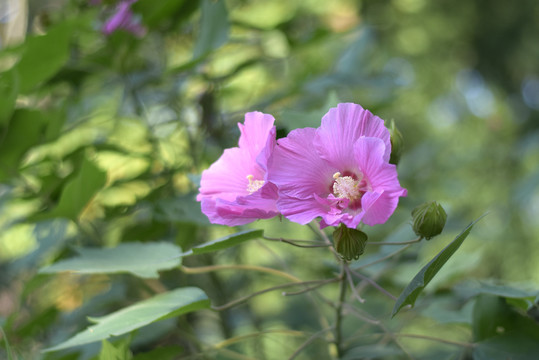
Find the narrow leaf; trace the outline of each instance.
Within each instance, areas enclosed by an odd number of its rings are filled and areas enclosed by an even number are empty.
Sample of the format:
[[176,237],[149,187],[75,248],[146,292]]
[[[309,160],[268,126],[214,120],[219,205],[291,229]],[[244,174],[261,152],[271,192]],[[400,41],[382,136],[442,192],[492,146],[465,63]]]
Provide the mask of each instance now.
[[263,234],[263,230],[247,230],[241,232],[218,239],[201,245],[191,249],[186,255],[195,254],[201,254],[215,251],[224,249],[235,246],[243,242],[257,238],[261,237]]
[[50,266],[41,269],[39,273],[54,273],[67,271],[82,274],[111,273],[117,273],[128,272],[140,277],[147,278],[156,278],[159,276],[158,271],[170,269],[180,265],[181,259],[181,250],[178,246],[168,243],[134,243],[123,243],[114,248],[80,248],[75,250],[81,255],[75,258],[60,261]]
[[112,336],[117,336],[125,334],[154,322],[201,309],[209,308],[210,302],[206,295],[201,289],[194,287],[181,288],[165,293],[160,294],[122,309],[103,317],[89,319],[97,324],[91,326],[64,342],[53,347],[44,350],[44,352],[54,351],[69,348],[107,339]]
[[483,216],[482,216],[469,225],[447,246],[439,253],[426,265],[416,275],[400,295],[396,302],[392,312],[392,317],[396,315],[404,305],[409,305],[413,306],[418,296],[426,286],[434,277],[461,245],[469,234],[473,227]]

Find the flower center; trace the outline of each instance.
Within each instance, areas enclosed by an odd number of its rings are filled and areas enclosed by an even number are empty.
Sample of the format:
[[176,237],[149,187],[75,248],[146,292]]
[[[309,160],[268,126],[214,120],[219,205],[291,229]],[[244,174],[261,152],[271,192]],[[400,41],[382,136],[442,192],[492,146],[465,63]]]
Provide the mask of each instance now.
[[360,199],[362,197],[363,193],[360,188],[361,181],[357,180],[350,176],[341,176],[341,172],[337,172],[332,176],[335,180],[333,184],[333,194],[338,198],[346,198],[352,201]]
[[245,178],[247,178],[249,182],[247,186],[247,191],[251,194],[258,191],[265,183],[265,181],[263,180],[254,180],[254,176],[253,175],[249,175]]

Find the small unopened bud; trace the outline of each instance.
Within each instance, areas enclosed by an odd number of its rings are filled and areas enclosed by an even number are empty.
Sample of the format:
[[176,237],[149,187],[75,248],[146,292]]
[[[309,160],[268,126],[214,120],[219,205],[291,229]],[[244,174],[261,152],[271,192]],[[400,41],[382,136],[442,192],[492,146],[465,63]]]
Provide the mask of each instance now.
[[342,224],[333,232],[333,237],[335,248],[341,257],[347,261],[356,260],[363,254],[368,237],[365,233],[359,230],[354,229],[346,227],[346,226]]
[[403,137],[401,133],[397,128],[394,121],[392,119],[389,127],[391,147],[391,151],[390,158],[389,162],[392,164],[397,165],[399,161],[403,151],[404,145],[404,141]]
[[442,231],[445,225],[447,216],[445,211],[441,205],[434,201],[430,201],[418,206],[412,211],[413,227],[414,232],[419,236],[421,236],[428,240],[433,237],[439,235]]

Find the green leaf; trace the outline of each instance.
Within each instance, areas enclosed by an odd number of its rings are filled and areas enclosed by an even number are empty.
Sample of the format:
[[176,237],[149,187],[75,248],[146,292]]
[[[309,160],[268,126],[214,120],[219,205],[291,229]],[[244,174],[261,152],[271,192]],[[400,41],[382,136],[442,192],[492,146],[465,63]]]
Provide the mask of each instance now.
[[177,10],[181,8],[185,1],[186,0],[162,0],[157,2],[154,0],[140,0],[135,3],[132,6],[133,11],[137,13],[142,15],[142,19],[143,23],[151,27],[158,25],[162,22],[164,18],[168,18],[173,14],[178,11]]
[[202,14],[199,29],[200,29],[198,38],[195,45],[193,58],[197,59],[206,55],[210,52],[220,47],[226,43],[228,39],[230,25],[228,19],[228,14],[224,0],[219,0],[215,1],[209,0],[203,0],[201,8]]
[[40,83],[47,80],[57,73],[60,69],[67,61],[69,57],[69,41],[74,27],[72,22],[65,22],[57,25],[49,30],[45,35],[37,36],[27,39],[22,57],[14,69],[18,73],[19,79],[19,91],[22,93],[27,93]]
[[396,302],[392,312],[392,317],[396,315],[402,307],[409,304],[409,305],[413,306],[418,296],[426,286],[434,277],[461,245],[469,234],[473,227],[484,215],[483,215],[469,225],[447,246],[439,253],[426,265],[416,275],[400,295]]
[[10,360],[15,360],[15,358],[12,353],[11,348],[6,335],[1,326],[0,328],[0,333],[2,336],[4,340],[5,349],[7,354],[7,359]]
[[517,311],[508,304],[505,299],[491,295],[480,295],[477,299],[474,308],[474,316],[473,331],[475,343],[473,357],[476,360],[503,360],[507,359],[518,360],[532,360],[536,359],[539,352],[539,325],[531,319]]
[[41,269],[39,273],[54,273],[67,271],[82,274],[113,273],[118,273],[127,272],[143,278],[156,278],[159,276],[158,271],[169,269],[179,266],[181,261],[181,249],[174,244],[153,242],[151,243],[134,243],[123,243],[114,248],[80,248],[75,250],[81,255],[75,258],[60,261],[50,266]]
[[489,339],[475,344],[473,352],[473,360],[536,360],[539,353],[539,337],[537,333],[531,335],[528,331],[518,330],[500,336],[489,338]]
[[0,141],[0,162],[2,165],[0,168],[0,179],[8,178],[17,172],[22,158],[27,151],[33,146],[38,144],[46,120],[40,111],[21,109],[14,113],[6,133]]
[[257,238],[263,236],[263,230],[246,230],[238,233],[221,238],[198,246],[193,248],[183,255],[201,254],[220,250],[235,246],[243,242]]
[[19,77],[17,71],[10,70],[0,75],[0,125],[9,123],[10,117],[14,110],[17,97],[19,90]]
[[90,318],[88,319],[96,324],[77,334],[73,337],[62,343],[50,348],[45,349],[44,352],[54,351],[69,348],[107,339],[111,336],[117,336],[125,334],[154,322],[198,310],[209,308],[210,302],[206,295],[201,289],[194,287],[187,287],[160,294],[127,307],[106,316],[98,318]]
[[119,342],[115,345],[105,340],[102,341],[102,347],[99,356],[98,360],[132,360],[133,356],[129,349],[130,337]]
[[473,297],[482,294],[487,294],[494,295],[506,298],[519,299],[524,299],[533,298],[539,295],[539,289],[518,284],[510,284],[500,283],[495,280],[483,280],[477,281],[471,280],[458,285],[454,288],[457,292],[461,293],[467,297]]
[[210,224],[207,217],[203,215],[200,209],[200,203],[196,201],[194,196],[181,196],[177,197],[159,199],[156,204],[156,206],[154,217],[160,221],[171,223],[169,222],[183,222],[204,225],[208,225]]
[[66,184],[60,197],[57,207],[50,212],[36,216],[34,220],[40,220],[58,217],[62,217],[70,219],[76,222],[79,215],[94,196],[106,183],[107,177],[105,172],[100,169],[92,162],[84,156],[80,171],[77,176]]

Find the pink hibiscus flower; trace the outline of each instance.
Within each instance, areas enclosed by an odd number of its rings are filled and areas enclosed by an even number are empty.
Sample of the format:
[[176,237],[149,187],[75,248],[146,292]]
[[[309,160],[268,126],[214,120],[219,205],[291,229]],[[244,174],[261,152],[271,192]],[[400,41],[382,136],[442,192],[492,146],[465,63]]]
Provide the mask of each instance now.
[[250,112],[245,114],[245,125],[238,124],[241,134],[238,147],[226,149],[221,157],[206,170],[202,172],[201,184],[197,198],[201,203],[202,211],[209,219],[213,223],[232,226],[245,224],[258,219],[266,219],[278,215],[276,200],[278,196],[276,186],[267,180],[267,164],[276,143],[276,130],[273,116],[259,112]]
[[397,207],[399,197],[406,196],[407,191],[400,186],[397,176],[396,166],[389,163],[391,148],[389,131],[384,125],[384,121],[355,103],[343,103],[332,109],[323,117],[321,125],[318,129],[308,128],[294,130],[285,138],[279,140],[271,160],[267,178],[279,188],[279,198],[277,205],[281,213],[292,221],[305,224],[321,216],[321,227],[336,226],[342,223],[351,228],[357,227],[360,222],[370,225],[385,223]]

